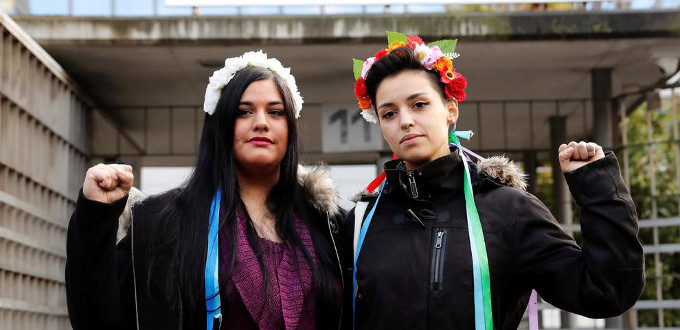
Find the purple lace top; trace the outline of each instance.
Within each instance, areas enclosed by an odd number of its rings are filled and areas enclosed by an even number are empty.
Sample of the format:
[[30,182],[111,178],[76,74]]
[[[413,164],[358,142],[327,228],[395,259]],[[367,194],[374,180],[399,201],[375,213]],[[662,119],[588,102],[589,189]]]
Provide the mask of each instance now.
[[[236,249],[236,259],[232,275],[222,293],[223,329],[315,329],[315,303],[312,285],[313,281],[312,271],[300,251],[285,243],[279,243],[258,237],[258,243],[262,252],[262,258],[267,274],[268,282],[266,288],[262,273],[254,250],[247,240],[246,235],[247,217],[241,206],[236,207],[237,240]],[[230,231],[225,225],[219,234],[220,258],[220,276],[225,276],[230,256]],[[295,217],[296,231],[315,264],[316,262],[312,239],[308,230],[301,222],[299,218]]]

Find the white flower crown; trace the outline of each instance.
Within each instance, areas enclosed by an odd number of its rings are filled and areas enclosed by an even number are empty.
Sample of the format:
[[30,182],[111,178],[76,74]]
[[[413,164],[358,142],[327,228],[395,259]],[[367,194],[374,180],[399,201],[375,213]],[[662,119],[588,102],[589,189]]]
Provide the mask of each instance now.
[[249,67],[258,67],[268,69],[278,76],[282,78],[292,95],[295,113],[295,118],[299,118],[303,100],[298,90],[295,79],[290,72],[290,68],[285,68],[276,58],[267,58],[267,54],[260,51],[254,52],[247,52],[240,56],[226,59],[224,67],[215,71],[209,79],[209,83],[206,89],[204,105],[204,111],[210,115],[214,113],[223,89],[235,75],[238,72]]

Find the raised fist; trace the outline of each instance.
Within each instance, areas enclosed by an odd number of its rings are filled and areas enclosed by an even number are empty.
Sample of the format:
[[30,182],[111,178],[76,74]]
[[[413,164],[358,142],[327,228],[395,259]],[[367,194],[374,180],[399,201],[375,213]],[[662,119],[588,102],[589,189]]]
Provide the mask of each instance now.
[[121,199],[127,195],[132,187],[134,181],[134,177],[131,166],[122,164],[110,164],[106,165],[101,163],[88,169],[83,185],[83,194],[85,198],[91,200],[109,204]]
[[562,144],[558,150],[559,154],[558,156],[561,169],[563,173],[569,172],[577,169],[587,164],[605,157],[602,147],[592,142],[578,142],[572,141],[568,144]]

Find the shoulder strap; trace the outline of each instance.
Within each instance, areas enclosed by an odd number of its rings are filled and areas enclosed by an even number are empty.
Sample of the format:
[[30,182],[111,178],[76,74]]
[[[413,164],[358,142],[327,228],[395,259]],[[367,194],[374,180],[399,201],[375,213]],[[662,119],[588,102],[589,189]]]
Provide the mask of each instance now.
[[354,223],[354,228],[353,251],[353,259],[355,259],[357,254],[357,250],[358,240],[361,230],[362,222],[368,206],[369,202],[361,201],[356,204],[354,216],[355,216]]

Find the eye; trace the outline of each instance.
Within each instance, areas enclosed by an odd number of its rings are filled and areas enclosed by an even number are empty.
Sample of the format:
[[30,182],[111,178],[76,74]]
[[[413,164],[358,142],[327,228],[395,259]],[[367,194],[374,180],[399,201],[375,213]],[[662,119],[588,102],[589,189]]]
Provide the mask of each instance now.
[[392,110],[388,110],[384,112],[381,117],[383,119],[388,119],[396,115],[397,114],[396,111]]
[[419,101],[415,103],[414,102],[413,108],[418,109],[422,108],[430,104],[431,103],[423,101]]
[[278,116],[283,116],[284,114],[284,110],[282,109],[271,109],[267,112],[271,115]]
[[244,116],[252,114],[252,111],[248,109],[238,109],[237,112],[237,116],[241,117]]

